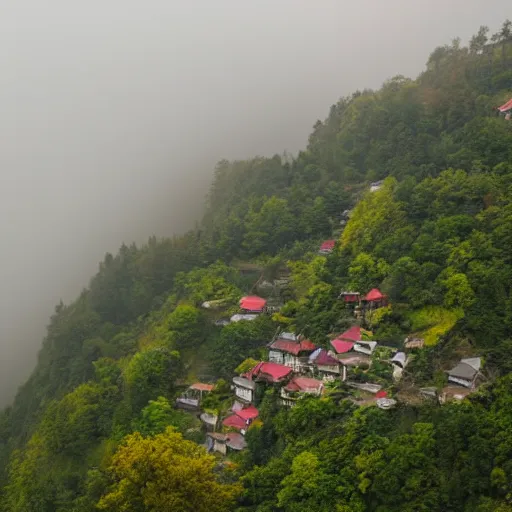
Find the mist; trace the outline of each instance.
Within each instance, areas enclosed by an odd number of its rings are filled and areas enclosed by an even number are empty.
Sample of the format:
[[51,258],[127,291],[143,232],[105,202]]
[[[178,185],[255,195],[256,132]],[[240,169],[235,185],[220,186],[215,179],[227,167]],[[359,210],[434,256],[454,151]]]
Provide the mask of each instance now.
[[0,227],[1,245],[0,278],[0,406],[8,402],[34,366],[49,315],[59,300],[70,301],[88,282],[106,251],[115,252],[122,242],[144,242],[151,235],[173,235],[191,227],[199,215],[215,161],[297,151],[304,147],[315,120],[326,116],[330,105],[357,88],[376,87],[397,73],[413,76],[420,72],[431,50],[458,35],[465,41],[484,23],[495,29],[511,14],[509,2],[470,0],[415,2],[400,0],[350,2],[341,0],[175,1],[169,0],[129,1],[4,0],[0,18]]

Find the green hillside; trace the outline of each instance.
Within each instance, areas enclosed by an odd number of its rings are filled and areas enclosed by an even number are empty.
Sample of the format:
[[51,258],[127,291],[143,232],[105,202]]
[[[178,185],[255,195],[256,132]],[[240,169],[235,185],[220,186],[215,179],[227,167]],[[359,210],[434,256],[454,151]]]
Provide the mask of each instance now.
[[[0,418],[0,504],[5,512],[179,511],[444,512],[512,512],[512,122],[494,109],[512,98],[512,25],[508,20],[493,37],[482,27],[466,48],[458,39],[433,51],[422,74],[415,79],[396,76],[376,91],[361,90],[331,106],[327,119],[315,123],[307,147],[295,157],[284,155],[240,161],[220,161],[216,167],[202,222],[196,229],[172,239],[151,238],[145,246],[122,246],[116,255],[107,254],[90,283],[73,303],[56,305],[33,372]],[[381,410],[367,394],[338,381],[326,383],[323,397],[305,397],[291,408],[283,407],[278,385],[257,388],[258,417],[246,432],[247,448],[226,458],[205,453],[203,426],[195,414],[173,408],[175,401],[196,379],[216,384],[202,403],[202,410],[225,418],[233,402],[231,379],[268,357],[268,344],[279,330],[296,332],[328,351],[333,337],[360,323],[380,345],[368,365],[350,369],[351,382],[377,385],[398,403],[392,410]],[[482,358],[481,385],[464,400],[442,403],[420,398],[421,389],[447,390],[447,373],[462,358]],[[388,297],[386,306],[355,316],[352,305],[339,298],[341,291],[358,291],[362,296],[376,287]],[[255,320],[220,324],[239,312],[238,301],[244,294],[265,297],[270,308]],[[409,336],[425,339],[425,346],[408,352],[410,361],[399,381],[393,379],[389,360]],[[322,241],[336,239],[334,250],[326,256],[317,254]],[[374,192],[369,184],[383,180]]]

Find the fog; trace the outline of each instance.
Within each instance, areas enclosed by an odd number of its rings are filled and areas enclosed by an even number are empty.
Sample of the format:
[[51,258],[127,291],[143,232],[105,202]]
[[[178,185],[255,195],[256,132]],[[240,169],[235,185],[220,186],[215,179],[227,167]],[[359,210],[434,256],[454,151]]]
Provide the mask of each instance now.
[[495,29],[510,12],[509,0],[489,1],[335,0],[200,0],[193,1],[153,0],[90,0],[82,3],[65,0],[2,0],[0,15],[0,221],[1,250],[0,273],[0,405],[7,402],[32,369],[48,318],[58,300],[70,301],[86,285],[106,251],[115,251],[123,241],[144,242],[150,234],[167,235],[190,228],[199,214],[214,163],[219,159],[273,154],[285,150],[294,153],[304,146],[314,121],[325,116],[331,103],[358,88],[376,87],[395,74],[417,75],[434,46],[446,43],[458,34],[464,41],[484,23]]

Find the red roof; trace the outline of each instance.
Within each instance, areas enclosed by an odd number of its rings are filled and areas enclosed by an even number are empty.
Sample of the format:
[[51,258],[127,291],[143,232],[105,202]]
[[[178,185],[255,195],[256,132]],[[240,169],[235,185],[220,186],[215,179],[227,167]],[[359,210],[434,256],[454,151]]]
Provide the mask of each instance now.
[[353,349],[354,343],[355,342],[351,342],[338,339],[336,339],[331,341],[331,344],[337,353],[344,353],[348,352]]
[[319,380],[310,378],[302,377],[294,377],[290,382],[285,388],[285,390],[290,391],[300,391],[305,392],[312,391],[316,391],[320,390],[323,386],[323,382]]
[[234,414],[230,416],[229,416],[223,420],[222,424],[226,427],[230,427],[238,429],[244,429],[248,426],[245,420],[237,415],[238,414]]
[[312,352],[316,350],[316,346],[309,340],[305,340],[298,342],[282,339],[277,339],[270,347],[271,349],[278,350],[292,354],[297,355],[301,352]]
[[262,311],[266,304],[266,300],[257,296],[244,296],[240,301],[240,307],[245,310],[250,311]]
[[387,397],[387,392],[383,390],[379,390],[375,395],[375,397],[376,399],[385,398]]
[[335,366],[340,364],[339,360],[329,355],[327,351],[323,350],[319,353],[319,354],[314,361],[315,364],[323,366]]
[[347,341],[360,341],[361,339],[361,328],[358,326],[354,326],[349,329],[342,333],[343,334],[338,335],[336,339]]
[[511,99],[503,105],[497,108],[501,112],[505,112],[512,109],[512,99]]
[[344,293],[342,294],[344,302],[358,302],[360,297],[360,294],[358,293]]
[[202,383],[198,382],[191,385],[190,388],[196,390],[201,391],[205,391],[209,392],[213,390],[214,386],[214,385]]
[[292,369],[286,366],[275,363],[269,362],[261,362],[250,372],[251,376],[260,377],[270,377],[268,380],[272,382],[276,382],[280,380],[289,375],[292,371]]
[[320,251],[331,251],[333,250],[336,243],[336,240],[327,240],[323,242],[320,247]]
[[384,295],[377,288],[371,289],[365,297],[365,301],[378,301],[383,299]]
[[236,411],[235,414],[241,418],[246,421],[258,417],[259,413],[258,409],[252,405],[248,407],[247,408]]

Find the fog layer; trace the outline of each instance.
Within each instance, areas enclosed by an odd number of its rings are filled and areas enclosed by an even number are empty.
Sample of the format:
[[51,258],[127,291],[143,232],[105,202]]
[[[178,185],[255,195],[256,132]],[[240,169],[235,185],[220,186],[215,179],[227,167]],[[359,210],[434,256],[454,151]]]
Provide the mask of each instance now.
[[167,235],[189,228],[198,215],[214,163],[221,158],[241,158],[259,154],[268,155],[285,150],[293,152],[304,146],[315,119],[323,117],[337,98],[358,88],[374,87],[395,74],[417,75],[434,46],[448,42],[456,34],[466,39],[484,23],[496,28],[510,12],[509,2],[464,0],[418,2],[409,0],[360,0],[353,2],[338,0],[179,1],[167,0],[132,1],[4,0],[0,18],[0,225],[1,247],[0,276],[0,405],[8,401],[33,367],[45,325],[55,303],[71,300],[88,281],[106,251],[115,251],[123,241],[145,241],[150,234]]

